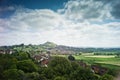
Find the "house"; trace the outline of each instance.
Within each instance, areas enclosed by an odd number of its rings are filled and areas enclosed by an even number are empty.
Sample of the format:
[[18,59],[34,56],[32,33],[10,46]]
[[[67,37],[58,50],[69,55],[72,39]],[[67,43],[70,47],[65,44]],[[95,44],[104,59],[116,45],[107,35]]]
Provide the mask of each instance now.
[[47,67],[47,66],[49,62],[50,57],[49,54],[37,54],[39,55],[35,55],[33,58],[39,63],[41,63],[39,64],[43,67]]
[[0,54],[12,54],[14,51],[10,49],[1,49],[0,52]]
[[0,50],[0,54],[5,54],[5,50]]
[[99,73],[99,66],[97,65],[91,65],[91,68],[94,73]]
[[6,52],[4,53],[8,54],[12,54],[13,52],[13,50],[8,49],[4,51]]
[[42,57],[39,55],[35,55],[33,58],[38,62],[40,62],[40,61]]
[[91,65],[91,68],[93,72],[100,75],[105,75],[103,74],[107,73],[108,69],[100,66],[98,65]]
[[47,66],[49,62],[49,60],[47,59],[43,59],[41,62],[41,66],[46,67],[47,67]]

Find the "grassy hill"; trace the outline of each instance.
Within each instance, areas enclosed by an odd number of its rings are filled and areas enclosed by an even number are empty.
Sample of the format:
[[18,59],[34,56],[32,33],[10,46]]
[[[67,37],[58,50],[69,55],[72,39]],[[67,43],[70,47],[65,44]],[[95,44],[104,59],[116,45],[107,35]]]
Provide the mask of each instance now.
[[120,48],[85,48],[73,47],[61,45],[58,45],[52,42],[45,42],[45,43],[37,45],[31,45],[33,44],[25,45],[24,44],[9,46],[1,46],[0,49],[8,49],[19,50],[28,51],[26,52],[34,51],[36,53],[41,51],[45,51],[44,52],[49,50],[50,51],[54,52],[55,53],[67,53],[65,54],[70,53],[76,54],[79,53],[77,54],[82,53],[90,53],[103,54],[103,55],[108,54],[120,53]]

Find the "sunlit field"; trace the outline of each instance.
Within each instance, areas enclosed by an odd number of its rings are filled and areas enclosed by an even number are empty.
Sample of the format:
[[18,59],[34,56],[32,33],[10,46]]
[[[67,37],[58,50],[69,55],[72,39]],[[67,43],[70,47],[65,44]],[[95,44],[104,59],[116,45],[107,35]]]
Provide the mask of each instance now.
[[[85,61],[88,65],[91,64],[101,64],[101,65],[112,69],[116,69],[120,70],[120,58],[116,58],[115,55],[94,55],[91,53],[86,53],[88,54],[76,55],[72,55],[74,56],[76,60],[81,60]],[[57,56],[66,57],[67,59],[68,55],[54,55],[52,56]]]
[[74,57],[78,60],[83,60],[89,63],[100,63],[109,64],[116,65],[120,66],[120,58],[116,58],[115,55],[110,56],[112,55],[93,55],[89,54],[91,55],[74,55]]

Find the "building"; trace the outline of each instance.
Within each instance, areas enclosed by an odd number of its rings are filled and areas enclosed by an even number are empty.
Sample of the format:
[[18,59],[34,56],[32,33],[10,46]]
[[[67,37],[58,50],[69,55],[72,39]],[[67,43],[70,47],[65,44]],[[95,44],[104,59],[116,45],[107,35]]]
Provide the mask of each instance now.
[[36,55],[35,54],[33,58],[39,63],[41,63],[39,64],[43,67],[47,67],[48,64],[50,59],[50,53],[48,54],[41,54],[43,53]]

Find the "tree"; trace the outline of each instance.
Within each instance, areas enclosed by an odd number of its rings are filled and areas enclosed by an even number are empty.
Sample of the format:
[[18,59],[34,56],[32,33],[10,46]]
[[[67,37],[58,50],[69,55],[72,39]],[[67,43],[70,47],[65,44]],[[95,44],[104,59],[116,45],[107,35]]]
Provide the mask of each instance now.
[[58,76],[53,79],[55,80],[66,80],[64,77]]
[[72,70],[74,71],[78,69],[80,67],[78,63],[76,62],[71,62]]
[[36,72],[38,69],[37,65],[35,64],[34,63],[32,60],[22,60],[24,61],[19,61],[17,65],[17,68],[23,70],[25,72]]
[[39,73],[35,72],[31,72],[33,73],[26,73],[25,80],[40,80],[40,78]]
[[116,53],[116,57],[119,58],[120,57],[120,53]]
[[71,73],[70,78],[69,80],[97,80],[99,79],[95,76],[93,74],[89,69],[87,69],[79,67],[79,68]]
[[9,70],[5,70],[3,73],[5,79],[8,80],[23,80],[25,74],[24,73],[22,70],[14,69],[7,69]]
[[61,76],[65,75],[68,74],[66,75],[70,74],[72,66],[71,65],[70,61],[67,59],[63,57],[54,57],[50,62],[48,68],[49,66],[52,70],[53,68],[53,70],[56,74],[54,75]]
[[15,69],[16,68],[17,60],[17,59],[13,57],[9,54],[4,54],[0,56],[0,69],[1,73],[3,70],[10,69]]
[[17,58],[19,59],[17,60],[25,60],[29,59],[29,57],[28,53],[21,51],[19,51],[18,54]]
[[48,79],[49,79],[53,80],[56,75],[55,76],[56,72],[50,67],[46,67],[48,68],[43,68],[45,69],[41,72],[43,73],[39,73],[41,74],[47,78]]
[[106,74],[104,75],[99,79],[102,80],[114,80],[113,76]]
[[69,55],[68,58],[70,61],[74,61],[76,59],[71,55]]
[[3,80],[3,73],[5,70],[12,69],[16,69],[17,67],[16,68],[17,61],[18,60],[9,54],[0,54],[0,80]]

